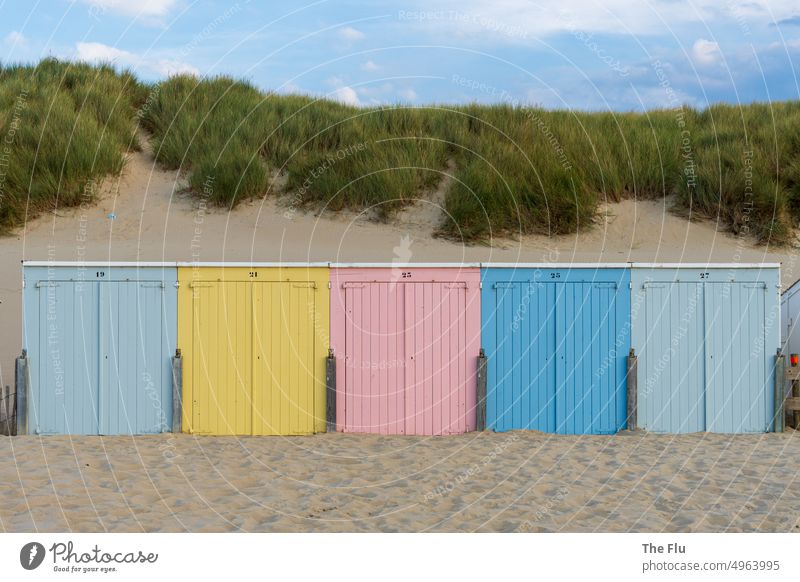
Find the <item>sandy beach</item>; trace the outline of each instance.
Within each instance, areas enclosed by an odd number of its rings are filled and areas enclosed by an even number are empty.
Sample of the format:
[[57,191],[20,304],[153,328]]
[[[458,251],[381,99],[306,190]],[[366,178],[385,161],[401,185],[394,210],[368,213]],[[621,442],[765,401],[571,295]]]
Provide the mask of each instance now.
[[800,532],[800,484],[796,462],[800,434],[674,436],[633,433],[610,436],[558,436],[529,432],[471,434],[442,438],[390,437],[325,434],[309,437],[226,438],[171,435],[151,437],[1,437],[3,502],[0,506],[0,527],[3,531],[216,532],[239,531],[480,532],[677,532]]

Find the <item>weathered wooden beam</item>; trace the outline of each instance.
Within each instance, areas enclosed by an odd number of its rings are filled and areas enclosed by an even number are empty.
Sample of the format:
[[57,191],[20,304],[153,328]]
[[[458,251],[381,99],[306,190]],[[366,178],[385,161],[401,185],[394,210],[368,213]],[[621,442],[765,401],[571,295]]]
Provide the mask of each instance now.
[[789,381],[800,380],[800,366],[793,367],[789,366],[785,366],[785,370],[784,374],[785,380]]
[[785,360],[779,349],[775,361],[774,401],[774,432],[784,432],[785,428],[785,411],[784,407],[785,395],[785,374],[784,370],[785,364]]
[[22,350],[22,355],[16,359],[15,376],[15,387],[17,412],[16,427],[16,434],[21,435],[28,434],[28,419],[27,402],[29,394],[30,380],[27,354],[27,350]]
[[796,415],[800,410],[800,397],[796,397],[788,397],[784,402],[785,410],[789,412],[794,412]]
[[476,431],[482,431],[486,430],[486,414],[487,382],[487,360],[483,347],[479,352],[477,367],[477,399],[476,422]]
[[638,358],[635,354],[635,350],[631,347],[627,361],[627,430],[636,430],[638,425]]
[[4,435],[11,436],[10,417],[8,406],[10,395],[10,387],[6,386],[0,388],[0,434]]
[[173,406],[172,413],[172,433],[178,433],[182,432],[182,416],[183,412],[182,399],[182,394],[183,380],[182,376],[183,366],[182,354],[180,349],[176,349],[176,353],[172,360],[172,378],[173,376],[172,391]]
[[326,359],[326,428],[327,432],[336,432],[336,361],[334,354],[333,349],[329,349],[329,353]]

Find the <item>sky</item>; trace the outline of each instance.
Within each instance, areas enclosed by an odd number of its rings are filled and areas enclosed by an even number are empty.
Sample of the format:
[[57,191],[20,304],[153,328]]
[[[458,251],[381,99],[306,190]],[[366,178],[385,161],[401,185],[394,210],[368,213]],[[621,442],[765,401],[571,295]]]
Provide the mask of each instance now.
[[729,0],[609,0],[601,1],[543,0],[315,1],[105,0],[0,0],[0,63],[33,62],[48,56],[74,60],[112,62],[151,82],[179,72],[208,76],[223,74],[246,79],[262,89],[286,93],[301,92],[363,106],[390,104],[505,103],[562,109],[632,111],[689,105],[701,108],[717,102],[737,103],[798,99],[800,86],[796,64],[800,61],[800,1],[788,0],[734,2]]

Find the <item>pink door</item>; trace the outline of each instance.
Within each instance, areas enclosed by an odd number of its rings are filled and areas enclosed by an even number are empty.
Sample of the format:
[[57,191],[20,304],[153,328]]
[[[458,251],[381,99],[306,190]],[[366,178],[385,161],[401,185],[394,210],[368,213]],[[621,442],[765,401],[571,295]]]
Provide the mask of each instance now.
[[475,429],[476,379],[477,358],[480,345],[479,269],[414,267],[405,269],[375,268],[332,269],[332,345],[337,361],[337,424],[340,431],[391,434],[434,435],[463,433]]

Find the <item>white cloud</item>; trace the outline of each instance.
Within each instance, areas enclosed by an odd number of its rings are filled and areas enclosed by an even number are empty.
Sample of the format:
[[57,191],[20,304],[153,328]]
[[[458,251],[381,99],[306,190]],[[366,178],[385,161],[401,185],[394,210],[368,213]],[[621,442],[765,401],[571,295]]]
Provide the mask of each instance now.
[[400,91],[399,94],[401,98],[407,101],[413,101],[417,99],[418,95],[413,88],[408,88]]
[[719,46],[717,42],[711,41],[704,39],[698,39],[694,44],[692,48],[692,56],[694,61],[701,65],[710,65],[715,63],[721,59],[721,54]]
[[130,65],[139,61],[138,57],[132,53],[122,50],[100,43],[90,43],[78,42],[76,46],[78,58],[83,61],[94,62],[117,62],[121,64]]
[[759,0],[737,3],[735,8],[726,7],[717,0],[694,0],[688,9],[685,2],[669,1],[639,2],[632,0],[608,0],[589,2],[582,0],[498,0],[488,3],[484,0],[438,0],[435,10],[431,10],[430,3],[422,0],[407,0],[408,4],[401,24],[428,29],[432,34],[442,37],[474,37],[493,42],[499,39],[526,44],[534,42],[541,36],[575,31],[630,35],[671,33],[683,25],[694,23],[724,23],[738,31],[739,21],[745,21],[752,30],[796,15],[797,0]]
[[25,36],[21,33],[17,31],[11,31],[4,39],[4,43],[11,46],[19,46],[21,47],[27,45],[27,40]]
[[381,67],[371,60],[366,61],[361,67],[364,71],[372,72],[380,70]]
[[201,75],[198,69],[186,63],[168,58],[148,57],[143,57],[130,52],[100,43],[86,43],[80,42],[76,44],[77,58],[82,61],[93,62],[108,62],[141,70],[154,72],[162,76],[168,76],[178,74],[189,74],[197,76]]
[[153,18],[160,18],[166,16],[171,10],[177,6],[179,0],[80,0],[85,4],[90,5],[90,11],[96,15],[106,12],[111,12],[127,16],[139,16]]
[[352,27],[347,26],[339,30],[339,35],[346,40],[351,41],[356,41],[360,40],[364,38],[364,33]]
[[331,93],[330,97],[345,104],[356,106],[360,106],[361,103],[356,91],[352,88],[348,86],[344,86],[338,88]]

